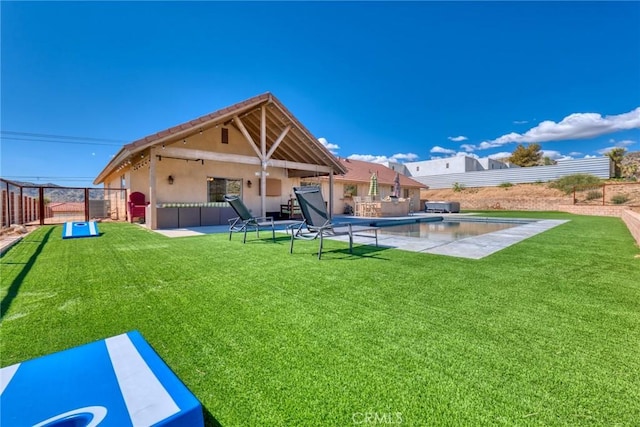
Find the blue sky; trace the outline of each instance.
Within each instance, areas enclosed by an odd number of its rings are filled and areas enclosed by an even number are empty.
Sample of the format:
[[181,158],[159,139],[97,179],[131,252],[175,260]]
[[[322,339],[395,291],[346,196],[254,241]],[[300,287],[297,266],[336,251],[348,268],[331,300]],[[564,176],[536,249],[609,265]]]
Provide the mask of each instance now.
[[601,155],[614,146],[640,151],[640,2],[282,2],[1,2],[1,176],[17,180],[88,186],[123,144],[268,91],[276,95],[309,130],[339,156],[374,161],[416,161],[461,154],[483,157],[511,153],[518,143],[539,143],[548,156],[558,159]]

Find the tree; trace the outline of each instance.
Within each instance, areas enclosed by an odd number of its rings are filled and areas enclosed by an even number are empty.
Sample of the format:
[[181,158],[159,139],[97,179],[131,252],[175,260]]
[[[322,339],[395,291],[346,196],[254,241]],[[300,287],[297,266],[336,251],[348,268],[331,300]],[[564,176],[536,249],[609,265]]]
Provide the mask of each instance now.
[[626,148],[617,147],[619,148],[614,148],[609,151],[606,155],[611,159],[614,165],[614,177],[617,178],[621,177],[622,171],[622,162],[624,158],[626,152]]
[[508,159],[512,163],[519,166],[523,167],[527,167],[539,165],[542,159],[543,153],[541,152],[541,148],[539,144],[533,143],[526,146],[519,144]]

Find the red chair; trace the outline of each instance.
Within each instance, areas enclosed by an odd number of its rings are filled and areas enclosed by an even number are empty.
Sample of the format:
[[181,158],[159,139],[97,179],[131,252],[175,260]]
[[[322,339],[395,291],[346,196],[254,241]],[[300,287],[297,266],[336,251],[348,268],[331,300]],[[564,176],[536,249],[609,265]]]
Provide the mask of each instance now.
[[145,219],[146,211],[146,206],[149,205],[149,202],[145,202],[145,194],[138,192],[132,192],[129,197],[128,207],[129,217],[129,222],[133,223],[134,218],[140,218]]

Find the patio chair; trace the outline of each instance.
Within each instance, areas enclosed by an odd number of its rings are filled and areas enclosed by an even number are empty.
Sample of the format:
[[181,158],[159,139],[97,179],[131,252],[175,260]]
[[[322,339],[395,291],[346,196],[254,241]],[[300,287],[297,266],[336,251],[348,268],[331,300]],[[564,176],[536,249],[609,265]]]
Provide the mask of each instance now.
[[145,202],[145,194],[138,192],[134,192],[130,194],[128,203],[129,221],[133,223],[134,218],[140,218],[145,220],[146,212],[146,208],[149,202]]
[[[310,240],[319,238],[319,243],[318,260],[321,256],[323,247],[323,238],[326,236],[334,236],[347,235],[349,238],[349,253],[352,253],[353,241],[353,235],[364,237],[375,238],[375,243],[378,247],[378,238],[377,234],[379,227],[360,225],[355,225],[351,223],[334,223],[331,219],[319,187],[309,186],[304,187],[294,187],[294,192],[300,206],[303,220],[299,225],[292,226],[290,253],[293,252],[294,239],[299,238]],[[367,231],[374,233],[360,234],[355,234]]]
[[241,199],[237,196],[224,195],[224,200],[231,206],[238,216],[235,218],[229,219],[229,239],[231,241],[232,233],[237,232],[243,232],[244,234],[243,243],[246,243],[247,231],[251,229],[256,231],[258,239],[260,229],[265,229],[270,228],[272,232],[272,238],[275,243],[275,225],[273,217],[254,217]]

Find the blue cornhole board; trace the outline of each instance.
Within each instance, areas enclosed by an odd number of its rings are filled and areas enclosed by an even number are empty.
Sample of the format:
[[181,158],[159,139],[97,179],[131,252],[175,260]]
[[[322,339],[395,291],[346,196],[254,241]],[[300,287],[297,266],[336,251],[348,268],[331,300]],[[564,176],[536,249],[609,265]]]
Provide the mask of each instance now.
[[94,237],[99,235],[97,224],[95,221],[90,221],[86,222],[68,222],[64,223],[63,227],[62,238],[65,239],[69,238],[90,237]]
[[20,426],[49,427],[105,427],[148,426],[191,427],[204,425],[202,409],[200,403],[155,352],[137,330],[127,333],[38,358],[0,369],[0,424],[4,427]]

